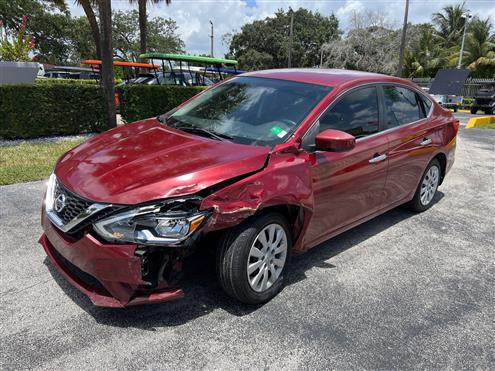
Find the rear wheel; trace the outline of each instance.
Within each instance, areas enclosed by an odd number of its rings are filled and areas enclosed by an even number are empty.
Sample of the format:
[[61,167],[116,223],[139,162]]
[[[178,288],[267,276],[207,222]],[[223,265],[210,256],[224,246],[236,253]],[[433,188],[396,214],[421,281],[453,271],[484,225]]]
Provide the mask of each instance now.
[[473,107],[470,108],[470,113],[472,114],[476,114],[478,110],[477,108]]
[[489,115],[493,115],[493,111],[494,113],[493,109],[487,109],[483,112],[485,112],[485,114]]
[[424,211],[431,207],[434,199],[434,197],[438,188],[441,176],[441,169],[440,164],[438,160],[435,159],[430,162],[425,171],[423,175],[413,198],[409,203],[408,206],[411,210],[418,212]]
[[217,276],[222,287],[228,295],[242,302],[249,304],[260,304],[268,301],[276,295],[283,287],[292,244],[287,221],[282,214],[269,212],[258,216],[226,232],[221,239],[221,243],[217,251]]

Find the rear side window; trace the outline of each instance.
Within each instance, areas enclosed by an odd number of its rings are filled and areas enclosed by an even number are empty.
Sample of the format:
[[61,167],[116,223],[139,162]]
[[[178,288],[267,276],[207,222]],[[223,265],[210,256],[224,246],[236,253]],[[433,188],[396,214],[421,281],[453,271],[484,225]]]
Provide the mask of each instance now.
[[417,121],[422,118],[424,118],[424,114],[421,106],[419,103],[417,95],[413,90],[407,88],[396,86],[383,86],[385,109],[385,120],[388,128],[394,127]]
[[376,87],[366,87],[351,92],[346,95],[334,106],[327,111],[320,119],[320,131],[331,129],[341,130],[350,134],[357,138],[366,136],[375,133],[379,131],[379,121],[378,98]]
[[419,95],[423,103],[423,104],[425,111],[425,115],[427,116],[431,109],[432,105],[432,104],[431,100],[427,98],[427,97],[423,95]]

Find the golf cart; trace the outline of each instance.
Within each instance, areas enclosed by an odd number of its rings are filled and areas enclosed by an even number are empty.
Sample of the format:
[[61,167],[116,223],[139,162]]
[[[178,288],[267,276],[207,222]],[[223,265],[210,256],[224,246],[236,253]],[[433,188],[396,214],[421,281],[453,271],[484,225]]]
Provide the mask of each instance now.
[[[122,67],[124,75],[124,81],[116,86],[116,87],[129,84],[142,84],[149,80],[153,79],[156,74],[156,71],[159,67],[159,65],[150,64],[124,61],[120,61],[116,60],[118,61],[113,61],[113,65],[118,67]],[[91,69],[99,74],[101,69],[102,61],[100,60],[84,60],[80,63],[91,66]],[[117,111],[121,110],[120,109],[120,99],[118,91],[116,89],[114,94],[114,98]],[[150,73],[152,72],[144,73],[139,73],[140,70],[154,71],[155,74]]]
[[[142,54],[139,57],[143,59],[160,60],[162,67],[161,73],[153,80],[146,83],[153,85],[171,85],[194,86],[208,86],[213,84],[212,80],[206,76],[208,67],[212,67],[216,68],[220,79],[225,79],[220,70],[224,66],[229,66],[235,69],[237,61],[228,59],[207,57],[190,55],[172,54],[151,52]],[[194,66],[192,64],[201,66],[202,67]]]
[[77,67],[69,66],[44,66],[44,75],[39,77],[45,78],[68,79],[99,79],[99,72],[96,72],[90,68]]
[[[113,65],[118,67],[122,67],[123,70],[124,80],[120,85],[133,84],[141,84],[151,79],[156,75],[151,71],[156,71],[160,66],[155,64],[141,63],[125,61],[117,61],[113,61]],[[102,62],[101,60],[84,60],[80,62],[86,65],[90,65],[93,70],[99,74]],[[143,70],[149,72],[142,72]]]
[[476,114],[478,110],[482,110],[485,114],[490,115],[494,114],[495,110],[495,81],[490,83],[486,84],[486,86],[478,90],[474,98],[475,100],[472,105],[470,110],[471,114]]

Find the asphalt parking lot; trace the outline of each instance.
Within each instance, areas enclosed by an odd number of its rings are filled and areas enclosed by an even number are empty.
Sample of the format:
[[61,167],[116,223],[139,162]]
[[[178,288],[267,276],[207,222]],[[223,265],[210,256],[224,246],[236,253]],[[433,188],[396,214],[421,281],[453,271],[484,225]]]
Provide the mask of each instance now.
[[393,210],[329,241],[292,261],[289,284],[274,300],[259,308],[245,307],[227,298],[216,283],[213,271],[206,256],[196,258],[185,278],[186,299],[174,302],[119,310],[94,307],[85,296],[73,289],[50,265],[37,241],[40,235],[39,212],[44,182],[36,182],[0,187],[0,267],[1,369],[240,369],[393,369],[494,369],[495,363],[495,130],[460,128],[456,163],[440,189],[434,207],[423,214],[413,214],[401,208]]

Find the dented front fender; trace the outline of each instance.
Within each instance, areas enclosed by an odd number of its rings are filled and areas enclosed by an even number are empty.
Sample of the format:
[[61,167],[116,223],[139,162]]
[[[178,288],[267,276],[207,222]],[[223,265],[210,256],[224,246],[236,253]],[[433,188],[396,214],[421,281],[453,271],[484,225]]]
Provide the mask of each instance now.
[[[262,209],[273,206],[286,205],[297,206],[303,210],[304,217],[298,236],[302,236],[311,217],[314,205],[309,156],[303,152],[298,153],[279,153],[271,155],[267,165],[263,170],[249,176],[219,190],[203,199],[200,209],[212,209],[213,213],[204,232],[233,227]],[[296,250],[301,248],[302,241],[298,239],[293,243]]]

